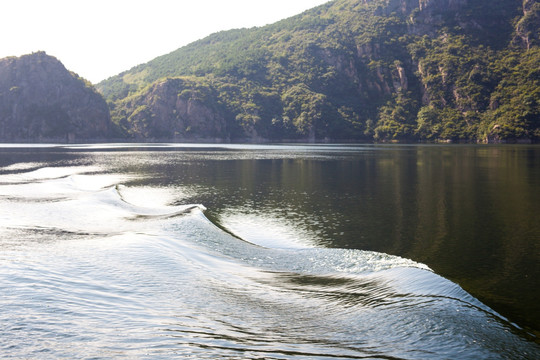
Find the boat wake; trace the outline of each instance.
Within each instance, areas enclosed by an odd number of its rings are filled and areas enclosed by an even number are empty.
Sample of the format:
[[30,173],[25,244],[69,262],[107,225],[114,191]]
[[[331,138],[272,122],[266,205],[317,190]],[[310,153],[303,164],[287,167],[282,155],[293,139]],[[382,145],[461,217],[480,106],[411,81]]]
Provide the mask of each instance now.
[[0,350],[8,357],[81,357],[108,358],[159,357],[296,359],[359,358],[403,359],[460,358],[480,359],[497,358],[528,359],[540,354],[538,347],[524,338],[522,331],[452,282],[437,275],[425,265],[403,258],[369,251],[322,248],[296,241],[291,247],[278,233],[259,225],[265,241],[251,241],[205,216],[205,207],[199,204],[171,205],[177,201],[174,188],[150,188],[119,184],[131,180],[121,175],[99,173],[99,169],[79,167],[25,171],[0,175],[0,242],[0,286],[3,328],[0,332]]

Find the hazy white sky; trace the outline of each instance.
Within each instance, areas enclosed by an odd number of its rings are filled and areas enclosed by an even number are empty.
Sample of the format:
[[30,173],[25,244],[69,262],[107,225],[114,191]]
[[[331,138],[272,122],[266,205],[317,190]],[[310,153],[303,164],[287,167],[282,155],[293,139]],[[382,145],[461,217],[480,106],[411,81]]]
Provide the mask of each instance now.
[[265,25],[296,14],[330,0],[0,0],[0,58],[8,56],[18,56],[41,50],[58,58],[69,69],[94,83],[174,50],[217,31]]

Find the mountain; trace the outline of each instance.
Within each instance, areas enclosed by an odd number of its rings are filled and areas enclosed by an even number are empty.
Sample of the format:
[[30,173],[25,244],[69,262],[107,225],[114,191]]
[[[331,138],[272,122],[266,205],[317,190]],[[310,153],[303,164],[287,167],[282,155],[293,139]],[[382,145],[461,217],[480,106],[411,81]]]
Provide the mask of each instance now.
[[38,52],[25,56],[0,59],[0,141],[69,141],[104,138],[110,136],[113,128],[107,103],[91,84],[65,68],[61,62],[43,52]]
[[264,27],[234,30],[217,33],[101,82],[96,87],[109,101],[113,120],[127,137],[143,140],[160,139],[288,140],[465,141],[497,142],[534,141],[540,139],[540,4],[534,0],[335,0],[288,19]]
[[41,52],[16,58],[0,59],[0,141],[67,141],[120,138],[141,140],[214,141],[441,141],[530,142],[540,140],[540,3],[536,0],[335,0],[288,19],[264,27],[220,32],[148,62],[93,86],[64,67],[58,60]]

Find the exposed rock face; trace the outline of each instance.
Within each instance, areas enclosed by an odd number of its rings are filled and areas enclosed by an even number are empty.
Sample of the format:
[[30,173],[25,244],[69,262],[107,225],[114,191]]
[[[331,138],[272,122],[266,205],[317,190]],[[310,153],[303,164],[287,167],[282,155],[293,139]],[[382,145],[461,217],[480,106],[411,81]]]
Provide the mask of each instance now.
[[5,58],[0,60],[0,141],[72,141],[88,139],[97,139],[109,136],[111,131],[111,125],[108,107],[101,95],[87,82],[65,68],[61,62],[43,52],[38,52],[17,58],[13,57]]
[[514,38],[514,42],[529,50],[532,46],[540,44],[540,3],[536,0],[523,0],[523,16],[517,24],[516,27],[516,37]]
[[215,102],[216,94],[210,94],[211,88],[198,86],[180,78],[162,80],[155,83],[141,95],[127,100],[124,109],[130,114],[126,121],[121,124],[134,137],[138,139],[172,139],[176,140],[195,139],[226,139],[228,135],[225,117],[226,110]]
[[469,0],[386,0],[386,7],[384,11],[387,15],[393,12],[397,12],[406,15],[410,14],[413,10],[418,9],[421,11],[428,11],[432,12],[457,11],[467,5]]
[[[134,68],[96,85],[113,104],[113,122],[121,127],[128,137],[139,139],[197,140],[202,139],[299,140],[304,141],[373,139],[377,141],[411,141],[416,139],[466,141],[482,139],[494,128],[507,138],[540,137],[534,121],[536,103],[524,100],[535,97],[534,91],[522,90],[524,101],[513,101],[503,79],[512,75],[510,59],[520,62],[523,69],[534,68],[540,28],[538,0],[338,0],[268,27],[219,33]],[[518,126],[514,115],[507,117],[505,127],[500,120],[503,112],[509,113],[521,105],[531,107],[532,111],[514,111],[523,116],[523,125]],[[534,88],[535,72],[522,70],[531,77],[529,84],[518,84],[523,89]]]

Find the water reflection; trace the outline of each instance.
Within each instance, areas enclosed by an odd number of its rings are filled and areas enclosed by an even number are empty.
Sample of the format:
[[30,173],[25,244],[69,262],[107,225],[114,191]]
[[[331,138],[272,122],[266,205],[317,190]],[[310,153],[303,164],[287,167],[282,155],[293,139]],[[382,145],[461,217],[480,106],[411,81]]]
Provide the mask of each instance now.
[[[415,146],[356,152],[346,152],[331,158],[313,152],[309,158],[271,153],[260,159],[254,159],[245,154],[224,153],[221,160],[200,160],[199,154],[169,155],[169,160],[157,163],[137,161],[138,170],[153,174],[154,180],[168,186],[180,186],[195,189],[189,202],[206,204],[209,214],[223,226],[257,244],[267,234],[276,235],[276,224],[280,224],[284,236],[292,241],[297,240],[306,245],[373,250],[406,257],[427,264],[438,273],[450,278],[491,306],[522,324],[535,327],[540,323],[540,316],[537,301],[540,295],[536,280],[540,275],[538,265],[540,223],[536,220],[540,197],[540,151],[539,147],[429,146]],[[243,228],[238,218],[250,219]]]
[[127,175],[122,181],[131,189],[150,189],[149,197],[173,205],[202,204],[208,209],[207,216],[226,229],[255,244],[280,248],[307,246],[370,250],[406,257],[426,264],[436,272],[458,283],[480,300],[522,325],[539,329],[540,311],[537,300],[540,296],[537,280],[540,276],[538,264],[540,251],[540,224],[537,219],[540,203],[540,149],[536,146],[380,146],[329,148],[289,147],[250,147],[220,148],[205,146],[187,148],[164,146],[150,150],[145,146],[127,149],[121,146],[110,149],[100,146],[91,148],[79,147],[72,149],[47,148],[36,150],[2,149],[0,160],[4,175],[18,171],[22,165],[30,172],[43,166],[98,166],[105,172]]

